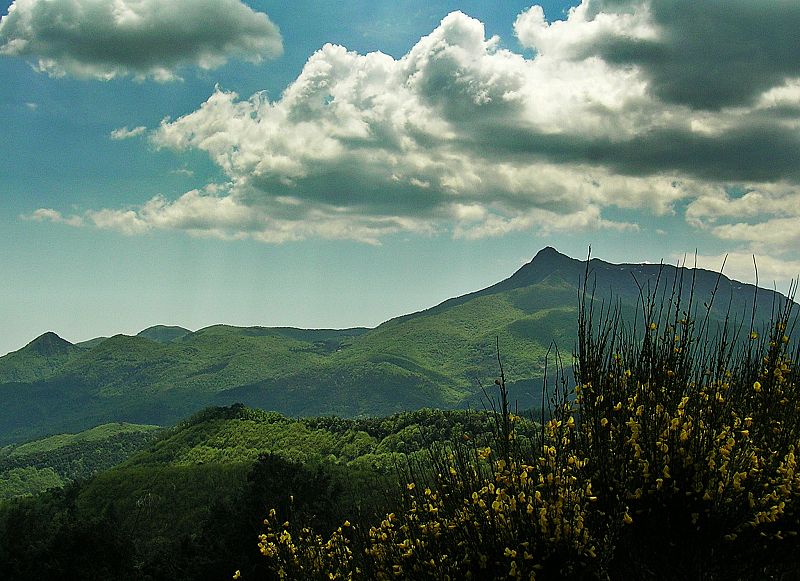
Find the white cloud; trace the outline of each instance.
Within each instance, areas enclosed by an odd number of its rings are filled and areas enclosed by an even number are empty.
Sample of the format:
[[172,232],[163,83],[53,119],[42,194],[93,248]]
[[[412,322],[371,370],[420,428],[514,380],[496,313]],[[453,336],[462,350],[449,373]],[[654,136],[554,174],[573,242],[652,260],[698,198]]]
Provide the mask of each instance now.
[[701,193],[686,207],[686,218],[692,224],[699,227],[708,227],[728,221],[758,219],[766,216],[779,217],[793,216],[800,217],[800,190],[795,183],[767,183],[765,184],[743,184],[734,189],[723,187],[707,188]]
[[176,79],[181,68],[189,66],[211,69],[221,66],[231,57],[255,62],[282,54],[282,39],[278,29],[265,14],[254,11],[239,0],[15,0],[0,21],[0,54],[34,59],[36,69],[56,77],[67,75],[76,77],[108,80],[116,77],[130,75],[140,79],[151,78],[161,82]]
[[66,224],[75,227],[79,227],[84,225],[81,217],[75,215],[66,217],[64,216],[58,211],[51,209],[42,208],[36,210],[29,215],[24,215],[20,217],[23,219],[32,220],[40,222],[49,221],[49,222]]
[[[373,243],[395,232],[442,233],[471,239],[522,230],[631,229],[637,225],[612,220],[607,209],[620,208],[641,214],[669,216],[687,204],[685,220],[741,247],[756,248],[761,226],[797,217],[785,208],[800,201],[800,138],[792,123],[800,123],[799,64],[775,65],[767,77],[751,76],[747,66],[728,73],[742,84],[732,89],[705,69],[709,55],[686,52],[678,25],[691,26],[676,10],[698,11],[682,0],[671,4],[662,0],[586,0],[563,21],[547,23],[540,8],[534,7],[518,17],[514,27],[521,44],[534,50],[533,57],[500,48],[499,38],[487,38],[482,23],[461,13],[452,13],[399,60],[382,53],[362,55],[328,44],[311,56],[297,79],[275,101],[260,93],[245,99],[219,88],[195,111],[175,120],[166,120],[150,136],[156,147],[205,151],[226,175],[227,185],[221,189],[190,192],[174,200],[156,198],[135,209],[103,210],[101,225],[133,232],[164,228],[227,238],[248,237],[275,242],[311,237],[348,238]],[[776,27],[771,41],[791,56],[795,46],[793,29]],[[726,30],[709,31],[710,50],[728,54]],[[763,19],[738,0],[733,0],[733,18]],[[669,66],[679,67],[674,86],[663,85]],[[788,248],[769,235],[762,247]],[[718,86],[721,100],[699,94]],[[775,17],[779,8],[763,5],[761,11]]]
[[559,59],[573,59],[580,60],[592,46],[609,38],[624,39],[628,41],[656,41],[660,36],[659,31],[653,19],[647,2],[617,2],[618,10],[611,6],[608,11],[598,10],[599,2],[581,2],[583,3],[570,9],[568,19],[550,23],[546,21],[542,7],[537,5],[533,6],[519,15],[514,24],[514,31],[521,44],[536,51],[540,55],[554,55]]
[[[787,258],[779,258],[761,253],[750,253],[742,251],[735,251],[730,253],[717,255],[697,255],[697,267],[717,271],[722,268],[725,275],[732,279],[754,284],[756,280],[756,265],[757,269],[759,286],[770,288],[774,285],[779,292],[787,292],[791,281],[800,277],[800,261]],[[686,265],[691,267],[694,263],[694,254],[686,254]],[[684,257],[675,255],[675,260],[682,262]]]
[[[673,202],[688,194],[669,173],[655,178],[616,175],[601,166],[583,162],[557,163],[542,155],[511,151],[517,143],[494,143],[501,133],[513,133],[506,139],[535,140],[538,135],[555,136],[577,132],[590,136],[610,135],[624,124],[609,122],[608,109],[623,110],[625,100],[641,100],[644,90],[610,74],[602,63],[575,65],[571,77],[556,67],[497,48],[497,38],[485,38],[483,24],[460,13],[453,13],[399,61],[380,53],[359,55],[329,44],[312,56],[299,77],[277,102],[258,94],[246,100],[219,88],[200,109],[175,121],[165,121],[152,138],[158,147],[205,150],[232,180],[231,197],[253,208],[275,207],[277,198],[297,199],[305,210],[317,215],[391,219],[403,217],[415,228],[447,230],[460,237],[488,236],[533,227],[555,230],[582,227],[613,227],[601,214],[604,207],[646,208],[657,213],[669,213]],[[571,99],[573,81],[584,97]],[[625,90],[612,90],[604,85],[615,82]],[[293,219],[302,222],[307,216],[299,212]]]
[[776,251],[795,254],[800,245],[800,215],[784,218],[771,218],[753,223],[739,222],[717,226],[713,228],[714,234],[723,239],[738,242],[748,242],[750,248],[762,250],[770,249]]
[[139,136],[145,133],[147,129],[145,126],[138,126],[129,130],[127,126],[113,130],[110,134],[111,139],[116,140],[123,140]]
[[517,214],[509,218],[505,218],[494,214],[485,217],[475,224],[470,224],[468,220],[462,219],[456,226],[454,230],[454,237],[474,240],[489,237],[499,237],[513,232],[535,229],[538,234],[546,236],[558,231],[581,231],[605,229],[615,230],[620,232],[631,231],[638,231],[638,225],[634,224],[610,221],[602,218],[597,207],[590,206],[584,210],[566,214],[540,209],[535,209],[523,214]]
[[133,235],[140,234],[148,230],[152,227],[133,210],[111,210],[105,209],[103,210],[87,212],[86,217],[94,226],[100,229],[115,230],[127,235]]

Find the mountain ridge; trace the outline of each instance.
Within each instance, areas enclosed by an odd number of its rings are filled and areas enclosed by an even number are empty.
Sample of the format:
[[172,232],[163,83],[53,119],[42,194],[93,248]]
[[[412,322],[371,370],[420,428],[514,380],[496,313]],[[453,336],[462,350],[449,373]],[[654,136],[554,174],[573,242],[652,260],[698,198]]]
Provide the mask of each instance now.
[[[569,257],[551,246],[546,246],[536,253],[532,259],[506,278],[490,286],[447,299],[433,306],[410,313],[390,318],[375,327],[305,328],[290,326],[267,327],[261,326],[238,326],[223,324],[210,325],[194,331],[175,325],[152,325],[133,335],[116,334],[118,335],[142,337],[156,342],[167,343],[181,339],[187,335],[204,332],[217,327],[242,330],[242,332],[264,330],[268,332],[283,331],[303,333],[308,332],[364,332],[375,329],[390,322],[400,321],[423,314],[429,314],[440,309],[459,305],[471,299],[536,284],[554,273],[548,272],[542,274],[541,270],[548,269],[566,270],[574,276],[574,283],[580,283],[586,270],[586,260]],[[594,257],[589,257],[589,273],[619,269],[648,271],[651,276],[663,269],[672,270],[694,271],[720,278],[721,282],[764,293],[771,297],[774,294],[786,298],[780,292],[730,278],[718,271],[697,267],[682,265],[677,266],[665,263],[613,263]],[[70,346],[94,346],[110,337],[97,337],[73,344],[63,339],[53,331],[46,331],[19,350],[3,355],[0,359],[26,348],[43,343],[47,344],[56,340]],[[562,276],[565,281],[571,284],[567,278]]]
[[[721,272],[702,268],[662,263],[611,263],[595,257],[582,260],[573,258],[561,253],[551,246],[545,246],[531,259],[507,278],[485,288],[448,299],[434,306],[394,318],[382,324],[392,321],[403,320],[425,314],[429,314],[461,304],[475,298],[508,291],[537,284],[549,276],[556,274],[569,284],[580,285],[588,272],[589,276],[589,289],[595,284],[608,283],[612,271],[636,271],[645,279],[651,280],[663,274],[663,280],[670,280],[670,274],[673,278],[679,273],[693,273],[702,279],[719,281],[725,299],[729,298],[732,289],[748,291],[762,296],[760,307],[763,311],[767,306],[771,307],[774,297],[787,298],[777,291],[729,278]],[[640,290],[636,284],[644,281],[629,279],[627,285],[619,281],[610,286],[613,293],[630,296],[631,292],[637,296]],[[699,292],[708,292],[715,286],[707,284]],[[691,284],[692,276],[687,276],[684,283]],[[683,291],[688,291],[691,287],[686,287]]]
[[[78,346],[45,334],[39,351],[60,351],[52,357],[38,355],[34,349],[21,350],[0,358],[0,444],[57,432],[79,431],[98,423],[117,421],[168,425],[207,405],[243,404],[297,416],[327,414],[344,416],[383,415],[426,407],[450,408],[482,405],[480,383],[492,381],[496,366],[495,344],[499,340],[512,395],[525,408],[540,400],[540,382],[546,353],[554,341],[568,353],[575,336],[579,287],[588,265],[548,247],[506,279],[488,287],[447,300],[428,309],[391,319],[374,328],[328,329],[214,325],[192,332],[181,327],[152,326],[135,336],[119,335]],[[674,280],[683,277],[686,285],[693,281],[699,307],[718,286],[711,318],[724,321],[727,308],[749,323],[748,305],[755,295],[758,320],[768,320],[773,304],[787,300],[780,294],[735,281],[711,271],[650,264],[617,265],[592,258],[589,262],[589,287],[596,289],[598,300],[618,302],[627,314],[636,311],[641,287],[668,292]]]

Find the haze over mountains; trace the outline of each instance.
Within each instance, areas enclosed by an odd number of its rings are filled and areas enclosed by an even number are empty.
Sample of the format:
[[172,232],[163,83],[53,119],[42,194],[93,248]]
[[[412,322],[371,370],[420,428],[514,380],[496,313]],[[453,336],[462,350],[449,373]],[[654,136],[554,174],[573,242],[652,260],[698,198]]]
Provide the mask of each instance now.
[[[481,382],[490,383],[496,371],[495,342],[498,337],[514,397],[522,408],[537,405],[545,354],[554,341],[564,353],[571,353],[575,333],[579,284],[586,271],[586,262],[570,258],[548,246],[510,277],[482,290],[450,299],[429,309],[392,319],[373,329],[313,329],[213,326],[193,332],[180,327],[154,326],[134,336],[119,335],[71,344],[50,331],[21,349],[0,358],[0,444],[23,441],[55,433],[74,432],[111,421],[169,425],[208,405],[228,405],[236,402],[293,415],[335,414],[344,416],[379,415],[425,407],[481,407]],[[641,288],[653,290],[660,276],[659,292],[670,292],[674,280],[684,277],[684,295],[693,283],[696,301],[701,305],[718,285],[711,316],[722,320],[728,308],[741,319],[749,317],[755,296],[757,320],[765,320],[785,298],[778,293],[730,280],[713,272],[647,264],[610,264],[594,258],[589,262],[590,284],[598,301],[618,300],[624,312],[634,313]]]

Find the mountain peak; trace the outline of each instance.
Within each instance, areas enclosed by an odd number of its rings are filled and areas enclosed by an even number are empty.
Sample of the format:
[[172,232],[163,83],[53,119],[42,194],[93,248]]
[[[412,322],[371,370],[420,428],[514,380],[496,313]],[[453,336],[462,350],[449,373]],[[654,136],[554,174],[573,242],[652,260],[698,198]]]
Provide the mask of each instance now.
[[56,333],[49,331],[30,342],[25,348],[41,356],[48,357],[67,353],[73,346],[73,344],[57,335]]
[[168,343],[179,339],[191,333],[191,331],[179,326],[156,325],[143,330],[137,334],[138,337],[142,337],[161,343]]
[[569,279],[574,279],[585,265],[585,263],[565,255],[559,252],[551,246],[546,246],[537,253],[532,260],[523,266],[510,277],[485,290],[495,292],[504,291],[535,284],[552,274],[558,273]]
[[533,265],[549,267],[553,267],[569,263],[576,262],[576,259],[571,258],[561,253],[551,246],[546,246],[538,252],[528,264],[522,267]]
[[550,246],[546,246],[539,251],[537,253],[534,257],[534,260],[558,256],[562,257],[566,256],[557,251],[554,247]]

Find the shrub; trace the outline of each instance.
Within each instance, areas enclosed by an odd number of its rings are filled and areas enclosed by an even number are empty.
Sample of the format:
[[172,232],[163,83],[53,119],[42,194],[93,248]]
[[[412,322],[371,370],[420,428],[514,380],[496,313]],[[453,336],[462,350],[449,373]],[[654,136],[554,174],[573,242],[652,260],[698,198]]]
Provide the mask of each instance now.
[[502,364],[497,386],[494,439],[489,446],[468,439],[431,450],[424,460],[397,467],[403,483],[391,511],[379,521],[345,521],[329,536],[288,521],[280,522],[272,511],[258,545],[280,579],[394,579],[591,578],[718,579],[764,577],[798,570],[790,555],[797,549],[800,434],[800,390],[797,343],[789,339],[795,324],[792,300],[775,307],[772,322],[764,329],[730,318],[716,326],[709,317],[713,297],[700,309],[678,279],[668,288],[642,291],[636,318],[623,320],[620,306],[597,305],[585,284],[580,299],[577,341],[571,373],[566,372],[557,353],[539,426],[534,438],[521,438],[519,426],[526,421],[510,411]]

